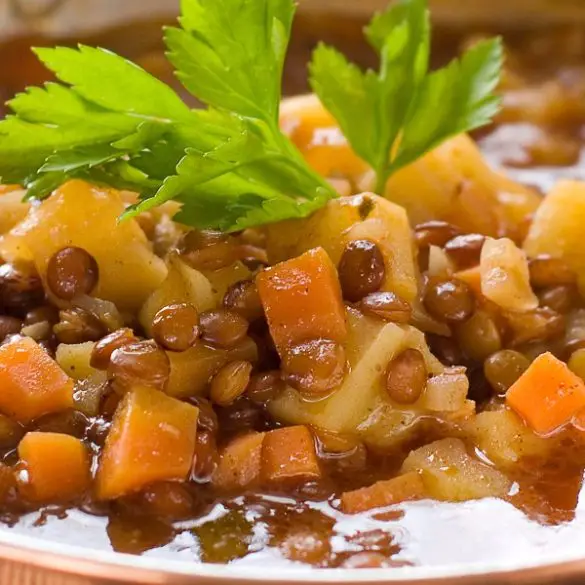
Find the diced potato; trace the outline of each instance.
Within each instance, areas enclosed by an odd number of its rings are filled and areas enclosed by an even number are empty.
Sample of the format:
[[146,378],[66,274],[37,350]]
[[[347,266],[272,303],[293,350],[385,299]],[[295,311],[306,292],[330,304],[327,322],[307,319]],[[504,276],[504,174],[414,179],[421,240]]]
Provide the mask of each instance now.
[[338,265],[345,246],[348,242],[359,239],[367,239],[376,243],[379,247],[384,257],[386,272],[382,290],[394,292],[410,303],[414,301],[418,291],[418,271],[415,260],[415,250],[410,226],[404,209],[376,195],[365,193],[365,194],[335,199],[308,218],[281,222],[267,227],[267,250],[271,263],[295,257],[308,250],[321,246],[328,253],[334,264]]
[[30,203],[22,201],[26,191],[20,189],[0,192],[0,236],[11,229],[26,217],[30,207]]
[[435,499],[455,502],[490,497],[504,497],[509,493],[512,483],[504,474],[472,457],[467,451],[464,443],[459,439],[450,438],[437,441],[411,452],[403,463],[402,472],[421,471],[425,487],[431,497]]
[[77,344],[61,344],[57,347],[56,354],[56,360],[60,367],[72,378],[76,380],[84,379],[98,373],[98,370],[90,366],[91,354],[96,342],[88,342]]
[[216,305],[213,289],[210,282],[202,273],[186,264],[179,256],[174,254],[169,256],[167,261],[168,273],[166,278],[159,287],[154,290],[146,300],[140,311],[139,319],[149,336],[152,336],[152,323],[157,311],[167,305],[177,303],[191,303],[201,312],[212,308]]
[[296,424],[310,424],[329,431],[355,433],[357,428],[371,442],[376,443],[378,439],[385,445],[388,441],[388,435],[403,429],[407,420],[412,420],[415,415],[412,410],[403,411],[394,407],[390,404],[382,387],[382,374],[391,358],[410,347],[420,350],[425,358],[428,372],[439,374],[445,369],[430,353],[421,332],[411,327],[401,327],[397,325],[366,317],[351,308],[347,313],[349,332],[346,348],[350,371],[341,387],[329,398],[316,402],[304,402],[295,390],[289,388],[269,404],[269,410],[276,419]]
[[521,250],[510,240],[506,238],[497,239],[487,238],[482,248],[480,263],[481,289],[483,296],[507,311],[526,312],[537,308],[539,303],[538,299],[530,286],[530,280],[527,259],[525,253]]
[[211,379],[223,366],[230,362],[238,360],[245,360],[254,363],[258,358],[258,350],[256,344],[248,336],[239,344],[229,349],[221,349],[208,346],[201,342],[184,352],[167,352],[171,365],[170,377],[164,393],[177,397],[184,397],[200,395],[203,393]]
[[216,304],[220,305],[229,287],[238,282],[243,280],[247,280],[252,277],[252,273],[242,262],[238,261],[229,266],[213,271],[203,271],[203,273],[210,283]]
[[199,411],[196,407],[168,396],[158,391],[145,388],[137,388],[124,396],[117,409],[100,460],[96,478],[96,496],[103,500],[113,499],[139,490],[151,483],[159,481],[185,481],[190,471],[195,450],[197,422]]
[[42,415],[67,409],[73,407],[73,399],[74,381],[65,374],[54,360],[32,339],[23,337],[0,347],[0,412],[8,415],[22,423],[28,423]]
[[97,261],[99,268],[99,282],[93,294],[97,297],[112,301],[122,310],[137,310],[151,292],[164,280],[166,273],[164,262],[154,255],[143,232],[135,220],[117,221],[125,206],[118,192],[93,186],[76,179],[65,184],[39,205],[32,206],[28,216],[0,239],[0,255],[8,262],[20,259],[32,259],[45,283],[48,262],[54,253],[65,246],[78,246],[88,251]]
[[[490,169],[477,146],[468,135],[463,134],[446,141],[426,155],[394,174],[387,183],[385,197],[404,207],[413,225],[435,219],[445,220],[461,227],[464,231],[487,234],[496,237],[504,234],[513,237],[518,235],[520,226],[527,216],[536,210],[542,198],[532,189],[525,187]],[[362,189],[370,189],[371,179],[361,184]]]
[[274,430],[266,433],[262,446],[261,463],[261,478],[264,483],[274,483],[316,479],[322,476],[312,434],[306,426],[294,426]]
[[420,474],[416,472],[410,472],[388,480],[379,481],[370,486],[349,492],[343,493],[341,497],[341,507],[342,511],[348,514],[353,514],[397,504],[406,501],[421,499],[425,497],[426,493],[423,481]]
[[280,126],[302,153],[309,164],[322,175],[326,177],[341,177],[350,179],[352,182],[357,181],[369,166],[353,152],[339,128],[334,118],[322,105],[316,95],[310,94],[286,99],[282,102],[280,110]]
[[585,246],[583,246],[583,227],[585,220],[585,182],[563,180],[550,191],[537,211],[524,244],[524,249],[530,258],[543,254],[563,259],[577,275],[581,294],[585,294]]
[[546,457],[554,445],[554,440],[538,437],[515,413],[508,409],[503,409],[492,411],[486,411],[479,413],[471,423],[469,430],[475,444],[492,462],[501,467],[512,467],[524,457]]
[[89,488],[91,483],[90,458],[88,450],[79,439],[65,434],[38,432],[30,432],[22,439],[18,447],[18,453],[22,467],[27,472],[24,477],[20,476],[19,488],[25,498],[38,503],[52,503],[67,502],[82,496]]
[[440,412],[455,412],[461,410],[465,405],[466,400],[469,387],[469,381],[465,373],[465,368],[448,368],[442,373],[432,377],[428,380],[426,389],[424,394],[420,401],[421,405],[428,410]]
[[247,488],[260,482],[262,455],[262,445],[266,433],[254,433],[235,438],[221,452],[218,466],[212,477],[213,485],[219,489],[229,491],[229,490]]

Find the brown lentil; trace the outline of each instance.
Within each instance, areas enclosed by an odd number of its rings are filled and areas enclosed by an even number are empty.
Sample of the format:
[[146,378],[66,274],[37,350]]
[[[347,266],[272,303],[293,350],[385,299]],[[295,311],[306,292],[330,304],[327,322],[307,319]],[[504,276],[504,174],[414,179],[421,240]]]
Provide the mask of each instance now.
[[418,400],[425,390],[427,382],[427,371],[423,355],[417,349],[409,348],[404,351],[392,360],[389,364],[386,371],[386,389],[390,398],[394,401],[400,404],[412,404]]
[[514,347],[531,342],[539,342],[556,338],[564,334],[566,321],[564,316],[547,307],[540,307],[532,311],[521,313],[516,313],[510,312],[506,313],[506,320],[511,333],[511,338],[508,343],[509,346]]
[[0,340],[4,340],[8,335],[12,335],[16,334],[20,332],[22,326],[22,322],[19,318],[3,315],[0,318]]
[[256,374],[252,376],[246,390],[247,397],[253,402],[257,404],[264,404],[270,401],[279,395],[285,387],[285,385],[278,370],[274,370]]
[[90,359],[90,365],[94,368],[101,370],[107,370],[113,351],[125,345],[139,341],[130,328],[121,328],[105,336],[97,342],[92,351]]
[[478,310],[466,321],[457,327],[457,339],[461,348],[470,359],[482,361],[495,352],[501,349],[502,343],[499,330],[493,318],[486,311]]
[[248,321],[252,322],[262,318],[264,314],[264,312],[255,282],[251,280],[242,280],[230,286],[226,292],[222,303],[224,308],[238,313]]
[[530,282],[533,287],[540,288],[562,285],[570,285],[576,283],[576,275],[562,259],[541,255],[529,260],[529,264]]
[[47,284],[52,293],[61,299],[70,300],[78,295],[90,293],[98,283],[99,269],[95,258],[82,248],[76,247],[65,247],[57,252],[50,258],[47,268]]
[[83,438],[90,425],[90,420],[84,414],[77,410],[69,409],[61,412],[53,413],[45,415],[37,419],[34,423],[34,430],[42,432],[48,432],[71,435],[78,438]]
[[14,264],[6,264],[0,265],[0,306],[18,311],[28,310],[42,303],[45,297],[41,280],[33,265],[26,263],[16,263]]
[[212,405],[208,399],[200,397],[194,397],[189,401],[199,408],[199,414],[197,424],[198,429],[213,433],[217,433],[219,427],[218,418]]
[[49,305],[45,305],[43,306],[37,307],[27,312],[24,319],[24,324],[29,325],[44,321],[46,321],[53,324],[59,322],[59,311],[56,307]]
[[568,313],[579,301],[579,294],[575,285],[559,285],[543,289],[538,294],[540,306],[547,307],[559,313]]
[[173,351],[185,351],[195,344],[200,334],[199,319],[199,315],[197,310],[191,303],[180,303],[176,304],[168,305],[159,310],[154,317],[152,327],[154,339],[162,346],[166,349]]
[[414,229],[414,233],[415,241],[419,248],[427,247],[431,245],[442,247],[450,240],[459,235],[462,231],[457,227],[444,221],[435,220],[419,224]]
[[462,363],[464,358],[459,347],[453,338],[432,334],[427,334],[427,341],[432,352],[444,365],[451,366],[457,365]]
[[232,403],[225,407],[218,407],[217,412],[219,423],[221,430],[228,435],[242,432],[250,430],[264,430],[266,421],[261,407],[255,404],[244,395]]
[[578,349],[572,353],[568,361],[568,367],[576,374],[580,377],[585,380],[585,349]]
[[228,266],[236,261],[238,257],[237,252],[237,247],[232,237],[226,235],[219,232],[209,231],[200,231],[194,230],[186,234],[179,245],[179,249],[184,260],[194,268],[204,270],[216,270]]
[[483,234],[467,234],[454,237],[445,244],[444,248],[452,260],[457,264],[458,268],[463,269],[475,266],[479,263],[481,251],[486,238]]
[[353,302],[357,302],[367,295],[378,290],[384,281],[385,275],[385,267],[384,258],[377,244],[368,240],[354,240],[345,245],[338,267],[339,279],[344,298]]
[[359,302],[358,307],[364,314],[381,318],[388,321],[405,324],[409,322],[412,314],[412,310],[409,304],[393,292],[374,292],[366,296]]
[[215,434],[206,431],[197,433],[193,467],[191,474],[191,479],[197,483],[208,483],[211,479],[217,467],[219,456],[216,443]]
[[475,299],[468,285],[462,281],[457,279],[449,279],[429,282],[423,301],[426,309],[436,319],[449,322],[461,322],[470,317],[474,310],[475,306]]
[[521,353],[513,350],[505,349],[495,353],[485,360],[484,365],[484,374],[489,383],[496,393],[503,395],[531,364],[528,358]]
[[169,359],[165,352],[153,340],[146,340],[123,345],[112,352],[108,369],[108,375],[116,392],[122,394],[137,386],[145,386],[163,391],[167,384],[170,373],[170,364]]
[[221,368],[213,378],[211,382],[210,395],[211,400],[218,405],[225,406],[231,404],[245,392],[249,382],[252,369],[252,365],[246,361],[234,361]]
[[224,309],[203,312],[200,317],[200,322],[202,333],[202,339],[209,344],[222,348],[228,348],[232,347],[243,340],[247,333],[249,324],[242,316],[235,312]]
[[88,341],[96,341],[105,335],[106,329],[104,325],[96,318],[88,312],[83,309],[76,307],[60,310],[59,315],[60,321],[53,326],[53,331],[59,342],[63,343],[72,344],[80,343]]
[[303,343],[290,348],[283,357],[282,362],[283,377],[288,383],[299,391],[305,397],[314,399],[329,393],[343,383],[346,367],[345,352],[342,346],[334,341],[320,339]]

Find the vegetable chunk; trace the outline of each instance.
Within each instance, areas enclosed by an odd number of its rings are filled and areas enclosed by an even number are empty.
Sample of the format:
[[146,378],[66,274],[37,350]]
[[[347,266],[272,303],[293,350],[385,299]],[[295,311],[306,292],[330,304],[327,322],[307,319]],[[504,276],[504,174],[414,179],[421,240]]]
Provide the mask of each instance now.
[[27,423],[43,415],[73,407],[74,381],[66,375],[52,358],[32,339],[24,337],[0,346],[0,411],[22,423]]
[[344,306],[342,300],[340,287],[335,268],[326,252],[321,248],[315,248],[298,257],[279,264],[260,273],[256,280],[260,297],[266,313],[271,335],[281,356],[292,346],[305,341],[323,338],[343,343],[347,335]]
[[170,397],[158,391],[144,388],[138,388],[126,394],[117,409],[100,461],[96,478],[97,484],[97,497],[104,500],[113,499],[138,490],[149,484],[157,481],[172,480],[182,481],[186,480],[192,464],[195,447],[198,408]]
[[26,472],[26,481],[20,483],[20,489],[26,498],[35,502],[42,503],[67,502],[79,497],[89,489],[91,481],[90,462],[90,457],[87,449],[79,439],[64,434],[45,432],[29,432],[21,441],[18,448],[18,454],[23,468]]
[[259,482],[261,473],[262,455],[262,450],[265,433],[251,433],[232,440],[221,452],[219,463],[212,480],[214,485],[220,489],[227,490],[248,487]]
[[409,472],[389,480],[379,481],[370,486],[349,492],[343,493],[341,497],[341,507],[342,511],[349,514],[353,514],[377,508],[385,507],[406,501],[420,499],[424,498],[426,494],[424,484],[420,474],[416,472]]
[[464,443],[459,439],[450,438],[437,441],[411,452],[404,462],[402,472],[420,471],[426,489],[431,497],[440,500],[457,502],[488,497],[503,497],[507,495],[512,483],[499,471],[473,458],[467,451]]
[[585,409],[585,384],[582,379],[572,372],[566,364],[548,352],[537,357],[517,381],[510,387],[506,394],[506,403],[536,432],[542,434],[550,433],[567,423],[581,410]]
[[307,426],[296,426],[273,430],[267,433],[264,439],[262,451],[262,466],[261,473],[263,482],[270,483],[291,481],[305,479],[315,479],[320,477],[321,473],[315,448],[313,437]]
[[147,297],[166,277],[166,269],[163,260],[154,255],[144,233],[134,219],[118,223],[118,218],[125,208],[120,195],[117,191],[99,188],[75,179],[65,184],[39,205],[31,207],[29,215],[0,240],[0,254],[8,262],[24,257],[33,260],[45,284],[50,257],[65,246],[76,246],[84,249],[95,258],[99,267],[99,281],[94,296],[114,302],[121,310],[137,310]]

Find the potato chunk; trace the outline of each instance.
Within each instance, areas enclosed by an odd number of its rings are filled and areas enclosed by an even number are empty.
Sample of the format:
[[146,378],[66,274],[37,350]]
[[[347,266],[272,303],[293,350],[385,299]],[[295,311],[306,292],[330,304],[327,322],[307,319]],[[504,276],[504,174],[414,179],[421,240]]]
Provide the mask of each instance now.
[[524,249],[530,258],[539,255],[548,255],[558,258],[562,258],[577,275],[581,294],[585,294],[585,246],[583,246],[583,225],[585,225],[585,182],[571,181],[565,180],[558,183],[548,194],[537,211],[524,244]]
[[463,501],[488,497],[505,497],[509,492],[512,484],[504,474],[472,457],[467,451],[464,443],[459,439],[450,438],[437,441],[411,452],[403,463],[402,472],[421,471],[425,487],[431,497],[439,500],[452,501]]
[[331,200],[326,206],[307,218],[282,222],[267,227],[267,251],[271,262],[278,262],[295,257],[308,250],[319,247],[323,247],[337,267],[345,246],[348,242],[360,239],[367,239],[377,244],[384,258],[385,268],[385,279],[380,290],[393,291],[408,302],[413,302],[417,296],[418,286],[418,273],[415,260],[415,250],[411,231],[405,209],[373,194],[366,193],[358,195]]
[[32,206],[28,216],[0,239],[0,255],[8,262],[23,258],[33,260],[40,275],[46,284],[47,264],[54,253],[66,246],[77,246],[83,248],[95,258],[99,267],[99,281],[93,296],[113,301],[121,310],[137,310],[152,291],[164,280],[166,273],[164,262],[153,253],[144,233],[135,220],[117,221],[124,208],[124,204],[118,192],[93,186],[76,179],[65,184],[39,205]]

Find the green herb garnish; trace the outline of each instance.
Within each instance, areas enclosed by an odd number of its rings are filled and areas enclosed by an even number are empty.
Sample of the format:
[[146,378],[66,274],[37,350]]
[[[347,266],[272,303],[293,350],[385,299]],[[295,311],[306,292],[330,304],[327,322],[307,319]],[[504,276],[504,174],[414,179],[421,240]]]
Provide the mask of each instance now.
[[[174,198],[183,204],[176,219],[194,227],[232,231],[284,219],[308,216],[338,193],[306,163],[300,153],[278,127],[282,74],[294,13],[294,0],[183,0],[180,28],[168,28],[164,34],[169,57],[183,86],[206,105],[207,109],[190,110],[171,88],[130,62],[110,52],[91,47],[36,49],[37,55],[61,82],[29,89],[8,103],[14,113],[0,123],[0,176],[4,182],[25,184],[29,198],[43,198],[66,179],[74,177],[139,192],[142,200],[125,214],[131,216]],[[497,110],[498,100],[492,95],[501,67],[501,43],[497,40],[482,43],[446,68],[428,75],[429,29],[426,0],[405,0],[374,19],[366,31],[369,41],[381,53],[381,73],[362,72],[334,50],[320,45],[311,66],[311,83],[327,108],[334,114],[355,151],[375,169],[379,192],[392,172],[414,160],[449,136],[486,124]]]

